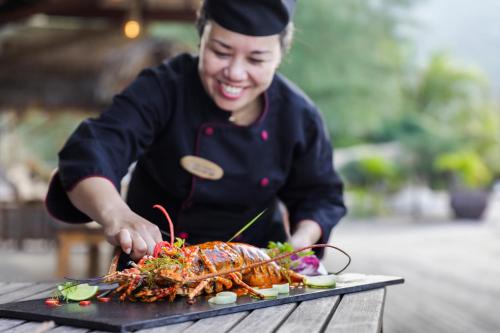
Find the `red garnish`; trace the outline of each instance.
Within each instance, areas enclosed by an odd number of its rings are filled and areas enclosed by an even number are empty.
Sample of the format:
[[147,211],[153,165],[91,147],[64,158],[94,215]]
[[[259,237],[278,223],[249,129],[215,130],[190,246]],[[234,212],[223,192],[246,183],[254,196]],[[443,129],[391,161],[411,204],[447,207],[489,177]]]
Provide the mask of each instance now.
[[171,244],[165,241],[164,241],[157,243],[155,246],[153,254],[153,257],[157,258],[162,252],[166,252],[171,248]]
[[58,299],[50,298],[49,298],[45,300],[45,304],[49,306],[59,306],[61,305]]
[[79,304],[81,306],[87,306],[91,304],[91,301],[87,300],[82,300],[84,301],[80,301]]
[[163,213],[167,220],[169,224],[170,232],[170,236],[171,240],[170,244],[172,248],[174,245],[174,229],[172,220],[171,220],[169,215],[165,208],[158,204],[154,205],[153,208],[155,208],[159,209]]
[[97,297],[97,299],[99,302],[106,303],[110,301],[110,297]]

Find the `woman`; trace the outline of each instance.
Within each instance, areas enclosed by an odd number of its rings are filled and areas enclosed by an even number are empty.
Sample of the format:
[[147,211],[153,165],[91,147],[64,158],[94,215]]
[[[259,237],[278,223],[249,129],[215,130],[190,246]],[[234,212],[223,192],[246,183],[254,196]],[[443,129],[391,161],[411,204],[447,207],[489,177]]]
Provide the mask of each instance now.
[[[294,0],[206,0],[202,8],[198,24],[200,35],[199,56],[180,55],[155,68],[146,70],[123,92],[115,97],[110,108],[98,118],[84,121],[72,135],[60,153],[59,171],[53,176],[47,198],[47,208],[57,219],[77,223],[94,220],[101,224],[110,243],[118,245],[134,259],[152,253],[155,244],[161,240],[160,228],[166,230],[167,225],[160,213],[151,207],[157,203],[165,206],[173,218],[177,235],[184,235],[189,243],[217,240],[226,241],[251,219],[266,208],[266,213],[238,240],[264,247],[269,240],[282,241],[287,238],[276,206],[279,198],[288,208],[292,233],[288,240],[296,247],[327,241],[332,228],[345,213],[342,195],[342,184],[332,167],[332,151],[319,112],[300,90],[276,72],[290,41]],[[129,186],[126,202],[119,196],[120,181],[133,161],[137,161]]]

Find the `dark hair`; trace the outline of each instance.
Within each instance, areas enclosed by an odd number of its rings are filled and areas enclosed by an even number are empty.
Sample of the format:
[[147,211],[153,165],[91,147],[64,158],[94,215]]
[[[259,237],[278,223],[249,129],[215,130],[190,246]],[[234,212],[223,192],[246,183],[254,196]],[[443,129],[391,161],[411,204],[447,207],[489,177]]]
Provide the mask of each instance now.
[[[294,25],[291,21],[286,27],[279,35],[280,46],[282,51],[283,51],[283,55],[287,53],[291,47],[293,39],[294,29]],[[200,39],[202,35],[205,27],[207,23],[211,18],[206,8],[206,2],[204,1],[197,14],[196,27]]]

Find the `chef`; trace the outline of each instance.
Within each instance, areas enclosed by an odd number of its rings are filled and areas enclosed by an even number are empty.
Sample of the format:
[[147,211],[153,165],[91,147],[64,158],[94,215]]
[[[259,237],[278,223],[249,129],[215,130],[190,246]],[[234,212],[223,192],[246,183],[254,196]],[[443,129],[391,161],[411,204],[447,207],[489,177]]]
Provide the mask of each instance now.
[[[101,224],[109,242],[120,247],[135,260],[152,252],[155,244],[163,239],[161,230],[168,230],[168,225],[160,211],[152,208],[155,203],[164,206],[174,220],[176,236],[182,236],[191,244],[214,240],[227,241],[250,220],[264,210],[264,214],[236,240],[265,247],[268,241],[290,241],[296,248],[328,240],[331,230],[345,213],[342,183],[333,167],[331,146],[320,112],[310,99],[295,85],[276,72],[291,42],[293,27],[291,20],[295,6],[294,0],[205,0],[200,11],[197,26],[200,36],[198,55],[181,54],[154,68],[145,69],[123,92],[115,96],[109,108],[96,118],[83,121],[70,137],[60,152],[58,169],[52,178],[46,200],[48,211],[57,219],[71,223],[85,223],[93,220]],[[135,161],[125,201],[120,194],[120,182]],[[291,233],[285,232],[280,204],[286,208]]]

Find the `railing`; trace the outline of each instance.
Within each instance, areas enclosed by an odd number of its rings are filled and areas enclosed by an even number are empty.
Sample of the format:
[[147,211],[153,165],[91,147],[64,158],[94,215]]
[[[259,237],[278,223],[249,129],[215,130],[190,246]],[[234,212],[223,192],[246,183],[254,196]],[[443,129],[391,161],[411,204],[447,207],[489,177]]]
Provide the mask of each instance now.
[[8,240],[13,241],[18,249],[23,249],[25,239],[37,239],[56,240],[57,231],[59,223],[53,220],[46,212],[44,202],[35,202],[7,203],[0,203],[0,240],[4,241]]

